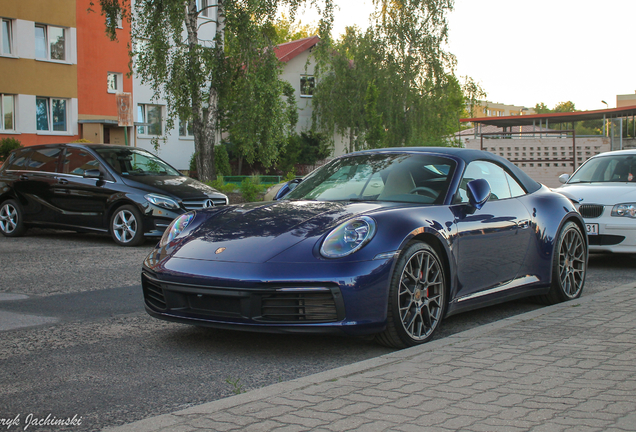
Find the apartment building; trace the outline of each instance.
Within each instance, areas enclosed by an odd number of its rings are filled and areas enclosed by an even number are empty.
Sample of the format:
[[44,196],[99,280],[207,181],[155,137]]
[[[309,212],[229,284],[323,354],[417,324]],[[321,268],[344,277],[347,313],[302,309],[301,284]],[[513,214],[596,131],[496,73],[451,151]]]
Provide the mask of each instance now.
[[0,112],[2,119],[0,126],[0,138],[13,137],[21,141],[23,145],[66,142],[79,138],[78,123],[78,87],[76,5],[76,0],[41,1],[37,0],[0,0],[0,16],[2,23],[0,34]]
[[81,138],[100,143],[125,144],[124,128],[117,127],[117,92],[132,92],[132,80],[126,77],[129,62],[128,49],[130,30],[127,23],[118,22],[117,41],[111,41],[105,34],[104,18],[97,4],[91,7],[90,0],[60,0],[52,1],[30,0],[0,0],[0,16],[2,23],[0,34],[0,112],[2,119],[0,127],[0,138],[12,136],[26,146],[39,144],[68,142]]

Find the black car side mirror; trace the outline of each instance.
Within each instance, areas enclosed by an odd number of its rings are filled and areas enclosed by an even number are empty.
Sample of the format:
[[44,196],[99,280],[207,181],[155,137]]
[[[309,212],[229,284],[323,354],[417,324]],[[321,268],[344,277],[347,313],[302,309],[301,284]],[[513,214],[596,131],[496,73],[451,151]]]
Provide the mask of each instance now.
[[491,194],[491,189],[489,183],[484,179],[477,179],[470,181],[467,185],[467,193],[469,201],[470,206],[478,210],[480,210],[483,206],[488,200]]
[[100,170],[98,169],[87,169],[89,170],[85,170],[83,176],[85,178],[93,178],[98,179],[102,178],[102,174]]
[[275,202],[276,201],[281,199],[294,189],[295,189],[298,184],[303,180],[299,178],[286,182],[281,188],[280,188],[274,197]]

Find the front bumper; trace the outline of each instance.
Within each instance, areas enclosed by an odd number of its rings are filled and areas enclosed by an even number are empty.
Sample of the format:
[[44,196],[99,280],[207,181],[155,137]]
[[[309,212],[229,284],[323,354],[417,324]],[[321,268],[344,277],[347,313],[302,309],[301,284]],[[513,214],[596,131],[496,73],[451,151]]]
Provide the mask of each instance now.
[[597,218],[584,218],[586,225],[598,224],[598,234],[590,234],[590,230],[588,227],[588,234],[589,248],[590,252],[632,253],[636,253],[636,220],[625,217],[612,217],[611,212],[612,206],[606,206],[602,215]]
[[349,263],[322,262],[309,264],[277,263],[249,263],[217,262],[173,258],[153,269],[145,263],[142,273],[142,282],[146,311],[154,317],[170,321],[213,327],[277,333],[319,333],[342,332],[352,335],[376,333],[385,329],[388,293],[393,260],[379,260]]

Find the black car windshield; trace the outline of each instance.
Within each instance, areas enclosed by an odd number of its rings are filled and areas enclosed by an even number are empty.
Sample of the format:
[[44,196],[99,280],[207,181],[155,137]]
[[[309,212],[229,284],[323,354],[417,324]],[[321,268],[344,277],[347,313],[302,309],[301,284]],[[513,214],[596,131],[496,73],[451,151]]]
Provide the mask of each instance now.
[[598,157],[590,159],[577,170],[568,181],[568,184],[577,183],[606,182],[631,182],[636,185],[636,155],[610,155]]
[[337,159],[313,172],[288,194],[286,199],[299,200],[342,201],[391,201],[430,204],[438,204],[443,202],[455,168],[455,162],[448,158],[423,154],[389,153],[372,153],[354,155]]
[[114,148],[100,148],[95,151],[119,174],[123,176],[157,175],[180,176],[179,172],[157,157],[150,153],[140,149],[136,149],[132,148],[128,149]]

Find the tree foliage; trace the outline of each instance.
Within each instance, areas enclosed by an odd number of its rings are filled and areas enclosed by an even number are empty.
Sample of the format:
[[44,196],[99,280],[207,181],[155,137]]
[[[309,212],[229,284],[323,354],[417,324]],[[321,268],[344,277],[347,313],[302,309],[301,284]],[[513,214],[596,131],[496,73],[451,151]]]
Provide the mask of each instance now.
[[448,35],[446,15],[452,8],[452,0],[374,0],[376,9],[373,15],[374,25],[364,32],[356,28],[348,28],[344,36],[335,41],[327,39],[317,52],[316,75],[318,82],[313,94],[314,124],[316,128],[329,132],[335,131],[347,137],[349,150],[372,147],[439,144],[458,128],[458,120],[464,110],[465,100],[461,85],[452,72],[455,65],[455,57],[444,50]]
[[[236,140],[240,152],[247,160],[260,159],[265,167],[273,163],[285,141],[285,134],[291,127],[290,105],[281,100],[288,90],[278,78],[279,66],[275,59],[273,49],[276,34],[273,24],[279,9],[287,8],[292,19],[299,5],[309,3],[317,6],[323,18],[320,25],[321,31],[329,32],[333,18],[332,0],[228,0],[209,1],[207,8],[198,11],[196,0],[137,0],[132,12],[129,0],[98,0],[106,19],[107,33],[114,37],[115,17],[120,16],[132,20],[133,55],[136,71],[142,82],[152,89],[156,98],[165,98],[167,106],[166,130],[171,130],[176,119],[187,119],[192,123],[199,178],[209,181],[215,178],[214,146],[219,139],[221,124],[230,133],[230,140]],[[202,38],[204,26],[214,28],[212,37]]]

